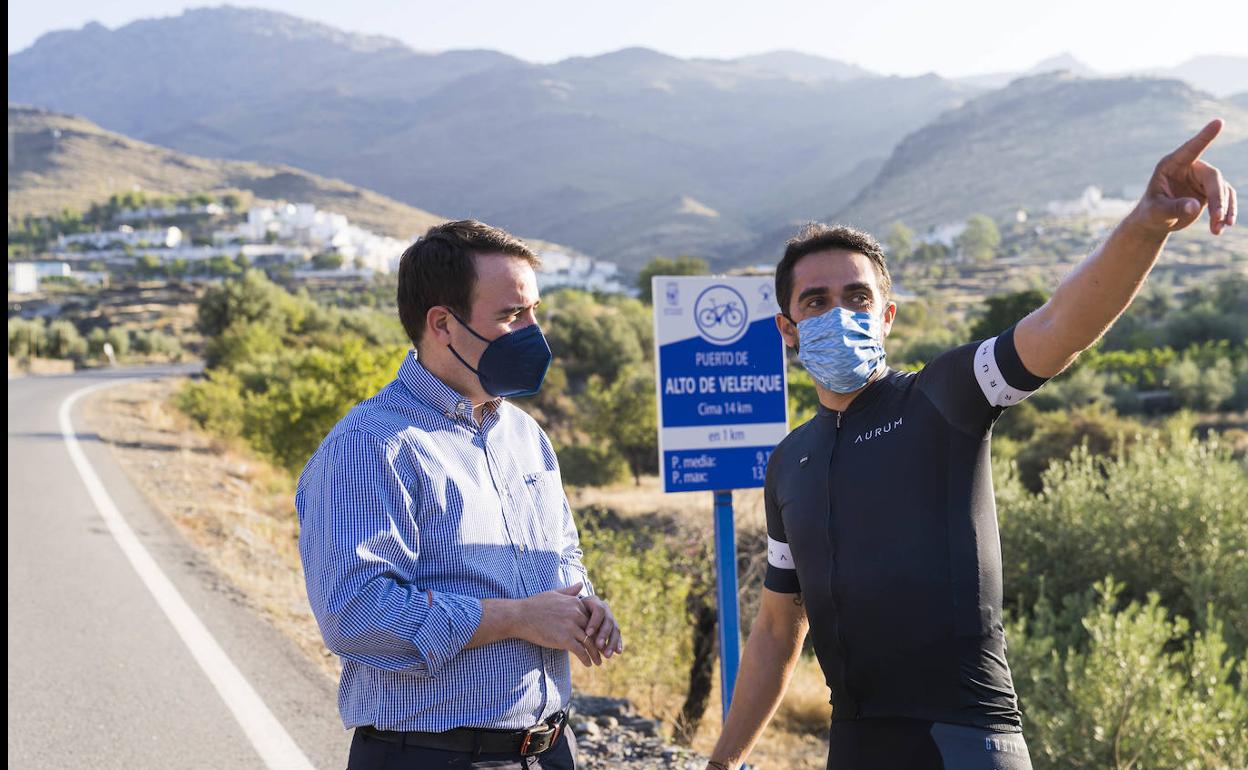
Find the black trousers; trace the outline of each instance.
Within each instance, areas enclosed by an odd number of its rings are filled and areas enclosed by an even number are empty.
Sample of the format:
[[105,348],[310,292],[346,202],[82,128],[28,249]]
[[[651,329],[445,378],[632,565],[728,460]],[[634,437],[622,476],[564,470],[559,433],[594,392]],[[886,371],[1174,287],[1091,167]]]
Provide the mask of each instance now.
[[467,752],[455,752],[424,748],[383,741],[356,730],[353,737],[347,770],[460,770],[477,769],[516,770],[576,770],[576,743],[570,729],[566,729],[552,748],[538,756],[526,757],[510,753],[482,753],[476,756]]

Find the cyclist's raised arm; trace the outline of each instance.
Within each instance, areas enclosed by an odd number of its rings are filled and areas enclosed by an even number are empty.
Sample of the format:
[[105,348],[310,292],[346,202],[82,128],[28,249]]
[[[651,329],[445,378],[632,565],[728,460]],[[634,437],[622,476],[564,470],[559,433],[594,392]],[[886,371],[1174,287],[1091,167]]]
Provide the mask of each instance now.
[[1159,162],[1140,202],[1104,243],[1065,278],[1048,302],[1016,325],[1015,341],[1019,355],[1027,371],[1041,378],[1052,377],[1070,365],[1075,357],[1098,339],[1131,302],[1156,261],[1170,233],[1190,226],[1209,205],[1211,233],[1218,235],[1235,221],[1237,204],[1236,191],[1223,178],[1219,170],[1199,159],[1221,130],[1222,120],[1214,120],[1178,149]]

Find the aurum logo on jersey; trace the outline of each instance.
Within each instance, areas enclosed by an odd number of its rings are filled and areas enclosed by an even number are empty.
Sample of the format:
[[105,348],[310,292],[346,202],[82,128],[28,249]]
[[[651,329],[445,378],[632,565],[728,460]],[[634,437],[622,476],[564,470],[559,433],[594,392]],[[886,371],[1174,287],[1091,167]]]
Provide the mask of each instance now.
[[889,433],[896,429],[898,429],[902,426],[904,418],[898,418],[890,423],[886,423],[882,426],[867,431],[858,435],[852,443],[856,444],[865,442]]

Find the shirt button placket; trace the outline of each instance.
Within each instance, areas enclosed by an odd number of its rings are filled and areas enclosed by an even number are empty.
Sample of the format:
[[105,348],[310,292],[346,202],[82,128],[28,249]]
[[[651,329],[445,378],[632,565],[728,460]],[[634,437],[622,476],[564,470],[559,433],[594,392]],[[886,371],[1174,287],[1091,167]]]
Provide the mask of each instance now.
[[522,537],[516,537],[519,529],[513,490],[494,452],[490,451],[483,435],[482,442],[486,450],[486,456],[493,483],[498,491],[504,519],[504,526],[511,541],[521,568],[517,571],[521,587],[527,596],[530,590],[524,575],[528,572],[525,560],[527,545]]

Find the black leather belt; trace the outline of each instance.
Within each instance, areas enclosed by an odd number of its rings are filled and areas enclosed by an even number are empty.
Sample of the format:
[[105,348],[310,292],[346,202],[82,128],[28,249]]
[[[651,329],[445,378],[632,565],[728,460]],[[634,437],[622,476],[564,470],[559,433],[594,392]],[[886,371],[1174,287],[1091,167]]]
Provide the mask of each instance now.
[[371,726],[363,726],[356,728],[369,738],[423,748],[466,753],[503,753],[531,756],[543,753],[555,745],[566,724],[567,713],[560,711],[544,722],[522,731],[513,731],[470,728],[457,728],[441,733],[389,731],[379,730]]

